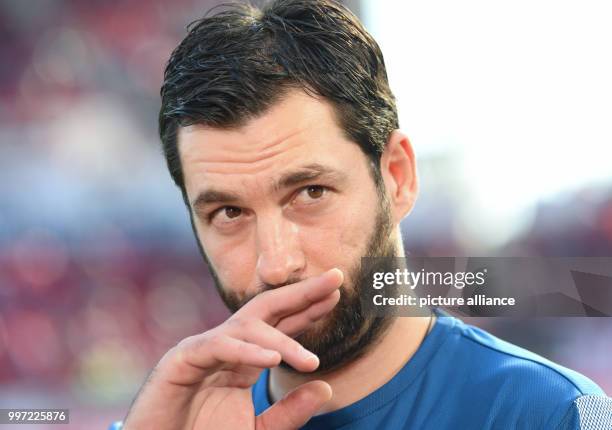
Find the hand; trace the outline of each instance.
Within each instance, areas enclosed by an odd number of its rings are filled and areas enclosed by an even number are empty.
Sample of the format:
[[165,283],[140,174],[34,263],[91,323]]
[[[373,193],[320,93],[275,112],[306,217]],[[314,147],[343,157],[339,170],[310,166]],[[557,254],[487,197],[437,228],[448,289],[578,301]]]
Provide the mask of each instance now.
[[255,430],[293,430],[305,424],[331,397],[331,387],[323,381],[312,381],[298,387],[259,416],[255,417],[250,388],[257,380],[263,369],[277,366],[283,360],[300,372],[313,372],[319,365],[319,359],[292,338],[323,317],[336,305],[340,297],[339,287],[344,277],[339,269],[332,269],[324,274],[259,294],[222,324],[206,332],[186,338],[166,353],[151,373],[131,407],[124,425],[124,430],[155,429],[208,430],[226,429]]

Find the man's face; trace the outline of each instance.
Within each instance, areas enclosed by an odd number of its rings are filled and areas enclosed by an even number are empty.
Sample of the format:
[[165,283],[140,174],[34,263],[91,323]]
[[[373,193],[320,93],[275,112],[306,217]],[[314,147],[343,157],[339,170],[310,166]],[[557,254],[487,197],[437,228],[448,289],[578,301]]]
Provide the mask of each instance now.
[[[356,339],[369,330],[382,330],[382,325],[362,316],[357,292],[366,268],[359,266],[364,255],[395,255],[395,227],[390,217],[388,205],[375,186],[368,160],[357,144],[348,140],[337,123],[330,104],[294,90],[263,115],[236,129],[224,130],[198,126],[184,127],[179,132],[179,148],[187,194],[191,205],[194,227],[224,300],[233,311],[260,292],[314,276],[335,267],[340,268],[346,276],[341,291],[341,301],[330,315],[297,339],[320,356],[322,371],[337,366],[339,358],[358,354],[350,349],[364,348],[363,339]],[[326,358],[325,353],[332,345],[345,345]]]

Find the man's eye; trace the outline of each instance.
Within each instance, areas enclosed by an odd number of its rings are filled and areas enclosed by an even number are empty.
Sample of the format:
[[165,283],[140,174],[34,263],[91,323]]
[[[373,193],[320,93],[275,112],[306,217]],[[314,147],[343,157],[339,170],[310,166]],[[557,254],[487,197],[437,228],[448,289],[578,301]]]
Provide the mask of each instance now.
[[224,207],[225,215],[229,218],[235,218],[241,215],[242,214],[242,210],[240,208],[234,207],[226,207],[225,209]]
[[238,217],[242,214],[242,209],[237,207],[228,206],[219,209],[212,214],[211,219],[213,220],[217,220],[221,222],[227,222]]
[[296,202],[299,203],[308,204],[320,199],[324,197],[327,191],[328,191],[326,187],[318,185],[310,185],[303,188],[299,193],[296,198]]
[[309,197],[313,199],[317,199],[323,196],[323,195],[325,191],[324,187],[320,186],[308,186],[306,190]]

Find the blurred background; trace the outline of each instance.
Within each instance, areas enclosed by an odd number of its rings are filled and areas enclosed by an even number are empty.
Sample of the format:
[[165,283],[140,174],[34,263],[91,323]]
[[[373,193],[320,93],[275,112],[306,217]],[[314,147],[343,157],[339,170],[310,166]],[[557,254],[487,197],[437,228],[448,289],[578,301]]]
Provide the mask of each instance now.
[[[122,418],[148,371],[167,349],[184,337],[216,325],[227,317],[197,250],[183,203],[167,172],[155,129],[163,67],[171,52],[185,34],[185,26],[218,2],[202,0],[25,0],[0,0],[0,408],[19,407],[71,408],[71,425],[64,428],[105,428],[111,421]],[[604,2],[517,1],[513,2],[467,1],[397,2],[347,1],[382,46],[399,109],[401,127],[410,135],[417,154],[422,191],[415,209],[402,225],[406,249],[416,256],[612,256],[612,58],[607,54],[612,34],[610,6]],[[496,318],[469,321],[587,375],[612,393],[612,318],[575,318],[516,320]]]

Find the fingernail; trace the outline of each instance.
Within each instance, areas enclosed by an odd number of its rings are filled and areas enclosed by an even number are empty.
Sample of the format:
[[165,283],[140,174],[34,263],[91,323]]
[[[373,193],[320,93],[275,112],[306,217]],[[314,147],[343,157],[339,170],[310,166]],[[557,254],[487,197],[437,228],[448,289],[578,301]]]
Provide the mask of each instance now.
[[318,357],[314,354],[303,347],[301,347],[299,353],[300,357],[304,359],[305,360],[316,360],[318,363]]
[[327,273],[331,273],[335,272],[338,273],[343,279],[343,272],[338,268],[334,268],[332,269]]

